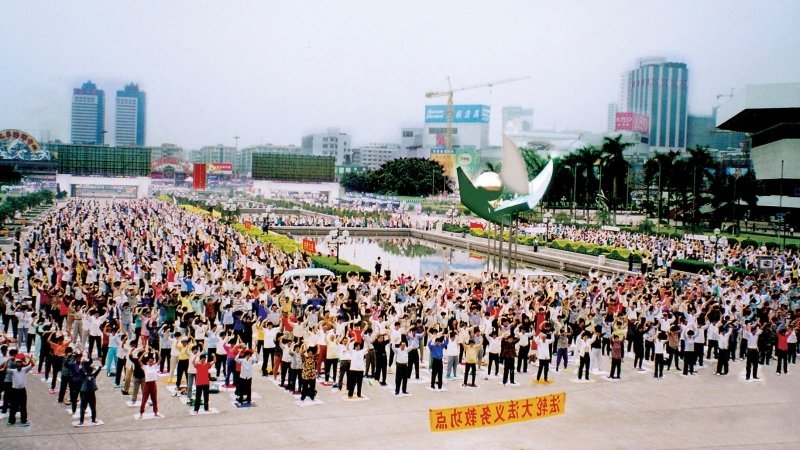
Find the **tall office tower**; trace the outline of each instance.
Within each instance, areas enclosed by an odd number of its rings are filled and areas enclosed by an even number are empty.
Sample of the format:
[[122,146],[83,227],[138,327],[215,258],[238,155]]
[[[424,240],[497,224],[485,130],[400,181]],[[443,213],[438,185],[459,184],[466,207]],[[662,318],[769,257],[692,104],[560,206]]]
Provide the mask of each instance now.
[[98,90],[95,84],[90,81],[86,81],[81,88],[73,89],[71,117],[71,142],[75,144],[104,144],[104,137],[105,101],[104,91]]
[[607,129],[608,132],[613,132],[616,128],[616,115],[619,110],[619,105],[616,103],[609,103],[608,106]]
[[146,97],[144,92],[139,90],[138,85],[132,83],[125,86],[124,90],[118,90],[116,100],[115,143],[118,146],[145,146],[146,116]]
[[687,103],[688,69],[686,63],[668,62],[663,58],[646,58],[638,61],[638,67],[627,74],[627,78],[621,98],[627,98],[626,111],[650,117],[650,127],[649,144],[653,150],[659,151],[676,150],[685,150],[687,139]]

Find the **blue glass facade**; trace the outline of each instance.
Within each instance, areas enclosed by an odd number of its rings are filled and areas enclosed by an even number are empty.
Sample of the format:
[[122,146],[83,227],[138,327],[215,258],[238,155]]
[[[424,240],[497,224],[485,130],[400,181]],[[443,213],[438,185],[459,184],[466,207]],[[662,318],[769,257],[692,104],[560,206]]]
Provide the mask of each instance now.
[[651,125],[649,140],[650,146],[674,149],[685,149],[687,145],[687,103],[688,69],[685,63],[665,62],[644,64],[629,73],[627,82],[628,96],[627,111],[649,116]]
[[125,86],[123,90],[117,91],[116,115],[115,130],[115,139],[116,145],[123,145],[144,146],[146,137],[146,96],[144,92],[138,89],[138,85],[132,83]]
[[105,99],[104,91],[98,90],[95,84],[90,81],[86,81],[81,88],[73,89],[71,120],[71,142],[85,144],[104,144]]
[[716,128],[716,119],[714,115],[710,116],[702,116],[688,115],[687,140],[687,148],[693,148],[697,146],[706,146],[712,149],[725,150],[740,149],[743,143],[746,139],[746,134],[744,133],[722,130]]

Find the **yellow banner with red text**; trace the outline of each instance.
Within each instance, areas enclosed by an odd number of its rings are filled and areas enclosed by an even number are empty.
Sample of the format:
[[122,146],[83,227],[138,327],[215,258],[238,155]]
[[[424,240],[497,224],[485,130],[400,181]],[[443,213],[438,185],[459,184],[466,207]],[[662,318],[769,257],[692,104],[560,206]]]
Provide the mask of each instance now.
[[464,430],[521,422],[559,415],[565,413],[566,393],[562,392],[541,396],[491,403],[429,410],[430,428],[432,432]]

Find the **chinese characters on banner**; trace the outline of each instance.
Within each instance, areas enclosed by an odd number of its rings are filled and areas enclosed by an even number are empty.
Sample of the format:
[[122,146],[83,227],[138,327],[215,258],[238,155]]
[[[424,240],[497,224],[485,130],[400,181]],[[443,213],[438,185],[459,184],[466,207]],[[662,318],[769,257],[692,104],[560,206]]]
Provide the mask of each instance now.
[[302,243],[302,247],[304,252],[312,254],[316,254],[316,245],[315,241],[308,239],[303,239]]
[[533,420],[563,414],[565,410],[566,392],[560,392],[543,396],[512,400],[486,404],[429,410],[430,429],[432,432],[462,430],[486,427]]

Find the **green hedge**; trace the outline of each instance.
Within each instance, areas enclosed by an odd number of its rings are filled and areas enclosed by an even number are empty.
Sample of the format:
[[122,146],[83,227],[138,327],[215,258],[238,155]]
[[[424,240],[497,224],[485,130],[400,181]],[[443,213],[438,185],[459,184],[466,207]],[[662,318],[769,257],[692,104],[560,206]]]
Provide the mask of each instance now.
[[[547,244],[548,246],[555,249],[573,252],[595,256],[604,256],[609,259],[621,261],[627,261],[632,252],[626,248],[610,246],[605,246],[589,243],[574,241],[563,239],[556,239]],[[642,257],[645,253],[637,250],[633,252],[633,261],[637,263],[641,263]]]
[[[610,246],[606,246],[563,239],[556,239],[546,244],[549,247],[560,250],[596,256],[602,255],[609,259],[627,262],[632,250],[625,248]],[[535,240],[539,245],[543,245],[541,237],[521,235],[516,235],[516,242],[522,245],[529,246],[533,246]],[[477,237],[492,237],[496,236],[496,232],[477,229],[471,230],[471,234]],[[634,262],[639,263],[645,253],[641,251],[633,251],[633,258]],[[504,239],[509,240],[509,235],[507,232],[503,234]]]
[[312,255],[311,259],[315,267],[325,268],[333,272],[343,280],[345,280],[347,273],[355,273],[362,277],[370,278],[371,272],[357,265],[351,264],[340,258],[339,260],[339,264],[336,263],[336,258],[332,257],[317,255]]
[[[701,270],[705,269],[707,272],[712,273],[715,266],[713,263],[690,259],[674,259],[671,266],[673,270],[677,270],[694,273],[697,273]],[[733,266],[725,266],[726,270],[736,275],[744,276],[753,274],[753,271],[741,267]]]
[[469,233],[471,230],[469,226],[465,225],[452,224],[448,223],[442,223],[442,230],[447,232],[462,233]]

